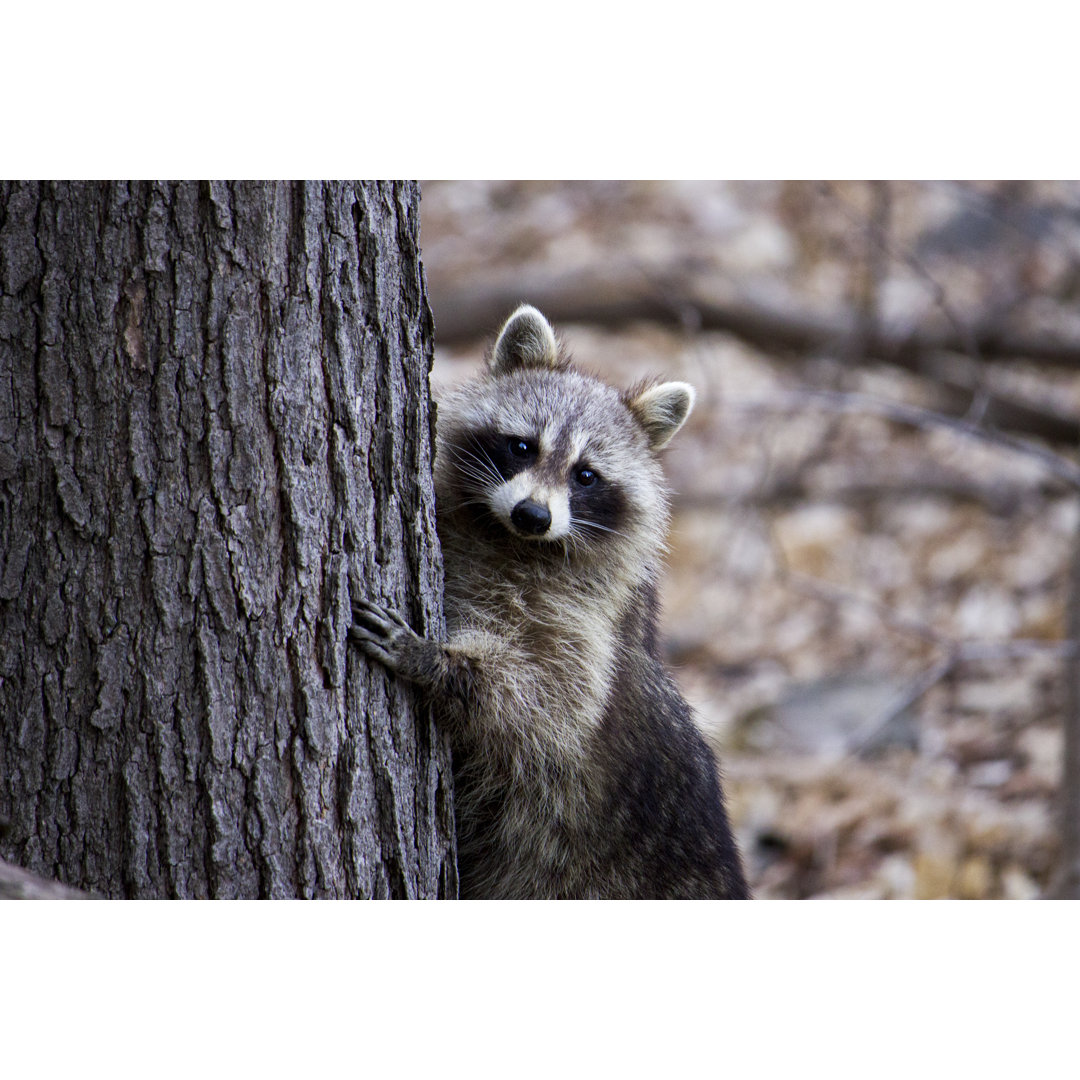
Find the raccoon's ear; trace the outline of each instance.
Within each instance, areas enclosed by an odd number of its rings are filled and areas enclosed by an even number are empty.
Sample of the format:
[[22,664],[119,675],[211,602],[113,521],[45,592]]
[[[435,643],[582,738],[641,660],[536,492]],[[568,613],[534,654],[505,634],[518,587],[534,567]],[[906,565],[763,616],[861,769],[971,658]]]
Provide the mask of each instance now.
[[664,447],[681,427],[691,412],[696,396],[693,387],[684,382],[669,382],[638,391],[631,390],[626,402],[629,408],[644,430],[651,450],[657,451]]
[[534,307],[524,304],[514,311],[502,328],[495,343],[489,362],[490,369],[497,374],[505,373],[520,367],[540,367],[561,368],[567,366],[560,358],[558,345],[551,327],[543,315]]

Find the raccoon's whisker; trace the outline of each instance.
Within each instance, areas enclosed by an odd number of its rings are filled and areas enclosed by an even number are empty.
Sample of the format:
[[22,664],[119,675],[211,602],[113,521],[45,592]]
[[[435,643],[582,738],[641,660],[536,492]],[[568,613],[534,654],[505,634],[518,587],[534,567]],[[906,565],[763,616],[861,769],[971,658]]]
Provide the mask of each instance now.
[[611,527],[586,519],[576,519],[573,523],[573,528],[584,527],[591,528],[606,532],[616,536],[622,536],[625,534],[620,531]]
[[491,478],[484,474],[478,472],[466,470],[465,468],[460,468],[460,474],[463,480],[475,485],[475,490],[481,491],[489,489],[493,486],[493,482]]
[[501,482],[501,477],[497,480],[487,473],[466,464],[458,464],[458,472],[463,481],[468,481],[475,484],[481,488],[489,488]]
[[478,497],[477,498],[465,499],[460,500],[452,504],[444,504],[442,508],[448,512],[454,512],[469,506],[482,506],[489,509],[486,498]]
[[490,460],[485,453],[483,457],[463,446],[456,446],[451,448],[455,457],[459,462],[463,461],[474,462],[480,465],[486,469],[491,465]]
[[588,553],[588,541],[577,529],[575,524],[572,524],[570,529],[566,536],[567,546],[567,562],[571,554],[576,558],[583,553]]
[[461,479],[475,485],[478,490],[486,490],[503,483],[503,478],[499,475],[492,472],[485,467],[462,461],[457,464],[456,468]]
[[478,447],[479,453],[474,452],[467,447],[457,446],[452,448],[461,469],[469,468],[474,469],[478,466],[481,473],[492,481],[502,483],[502,477],[498,470],[487,453],[482,447]]

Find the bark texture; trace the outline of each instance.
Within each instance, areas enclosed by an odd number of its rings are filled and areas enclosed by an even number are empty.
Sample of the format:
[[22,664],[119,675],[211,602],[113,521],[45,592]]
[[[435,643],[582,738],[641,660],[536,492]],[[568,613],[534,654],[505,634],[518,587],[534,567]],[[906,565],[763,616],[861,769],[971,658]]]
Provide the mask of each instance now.
[[418,187],[410,184],[6,184],[0,185],[0,819],[0,856],[46,878],[112,897],[413,897],[457,894],[448,751],[412,698],[347,644],[351,592],[380,598],[408,613],[420,632],[441,634],[441,576],[431,483],[432,417],[428,391],[432,330],[418,250]]

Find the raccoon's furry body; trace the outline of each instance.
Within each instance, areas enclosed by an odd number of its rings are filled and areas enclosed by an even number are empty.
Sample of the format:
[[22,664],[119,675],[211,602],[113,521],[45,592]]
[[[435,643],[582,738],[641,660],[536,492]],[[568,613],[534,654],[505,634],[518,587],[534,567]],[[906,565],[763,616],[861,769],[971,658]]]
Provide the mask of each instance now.
[[366,601],[356,604],[354,635],[366,652],[424,689],[452,734],[462,898],[745,898],[748,894],[724,808],[716,767],[686,704],[657,656],[655,584],[667,526],[667,498],[656,453],[681,426],[693,403],[693,390],[681,382],[638,388],[625,394],[568,366],[543,315],[526,305],[513,314],[498,337],[486,374],[465,386],[439,407],[436,468],[438,528],[445,562],[448,643],[427,641],[414,634],[397,615]]

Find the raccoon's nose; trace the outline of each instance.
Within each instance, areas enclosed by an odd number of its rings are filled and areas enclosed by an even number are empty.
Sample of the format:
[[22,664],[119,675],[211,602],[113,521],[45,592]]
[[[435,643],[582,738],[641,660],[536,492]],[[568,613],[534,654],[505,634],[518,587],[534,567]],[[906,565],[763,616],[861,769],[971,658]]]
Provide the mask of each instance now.
[[510,516],[514,526],[523,532],[535,535],[542,535],[547,531],[551,523],[551,514],[547,508],[529,499],[523,499],[513,509]]

